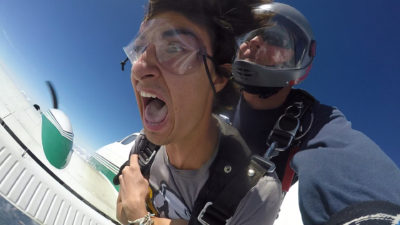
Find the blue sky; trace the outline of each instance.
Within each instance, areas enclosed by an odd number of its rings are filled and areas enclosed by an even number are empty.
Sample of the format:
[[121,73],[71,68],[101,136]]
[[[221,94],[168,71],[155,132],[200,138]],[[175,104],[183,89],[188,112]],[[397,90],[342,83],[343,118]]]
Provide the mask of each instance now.
[[[61,107],[71,119],[77,143],[92,152],[102,146],[122,138],[142,127],[129,77],[129,69],[122,73],[119,62],[125,58],[122,48],[135,36],[143,14],[145,0],[84,0],[54,1],[0,0],[0,64],[8,70],[12,77],[34,102],[40,104],[43,109],[51,107],[51,99],[44,81],[51,80],[56,87]],[[336,106],[343,112],[356,128],[369,136],[400,166],[399,145],[397,141],[399,134],[400,120],[398,114],[400,110],[398,84],[400,80],[398,71],[400,48],[399,40],[400,4],[398,0],[375,1],[371,0],[335,1],[303,0],[285,0],[284,2],[296,7],[306,15],[312,25],[317,42],[317,55],[308,79],[298,87],[306,89],[324,103]]]

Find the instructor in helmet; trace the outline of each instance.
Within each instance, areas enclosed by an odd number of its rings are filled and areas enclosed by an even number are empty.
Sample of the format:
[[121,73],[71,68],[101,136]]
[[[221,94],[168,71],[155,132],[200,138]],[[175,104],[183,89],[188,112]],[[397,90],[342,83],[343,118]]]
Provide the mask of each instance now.
[[309,23],[301,13],[292,7],[279,3],[271,3],[256,7],[253,11],[258,18],[265,21],[261,26],[238,39],[239,49],[232,68],[234,80],[241,86],[241,97],[233,115],[233,124],[240,132],[252,151],[271,159],[276,165],[276,171],[282,183],[283,191],[287,192],[294,182],[299,181],[299,202],[304,224],[323,224],[333,215],[349,206],[362,202],[380,200],[400,204],[400,171],[387,155],[370,139],[362,133],[351,128],[351,124],[337,108],[320,103],[311,95],[303,90],[293,88],[293,86],[301,82],[307,77],[316,53],[316,43]]

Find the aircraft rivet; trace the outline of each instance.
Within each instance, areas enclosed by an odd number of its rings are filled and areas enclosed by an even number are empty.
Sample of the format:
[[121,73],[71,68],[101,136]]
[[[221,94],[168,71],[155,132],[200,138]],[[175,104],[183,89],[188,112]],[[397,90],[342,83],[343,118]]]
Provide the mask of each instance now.
[[224,172],[228,174],[229,173],[232,171],[232,167],[230,165],[226,165],[224,168]]

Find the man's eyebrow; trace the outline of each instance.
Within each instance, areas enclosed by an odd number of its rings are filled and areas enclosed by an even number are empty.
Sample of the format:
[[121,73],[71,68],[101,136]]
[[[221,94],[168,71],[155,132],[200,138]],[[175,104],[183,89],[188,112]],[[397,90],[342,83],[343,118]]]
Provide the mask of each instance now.
[[[196,34],[193,32],[185,28],[181,28],[177,29],[173,28],[175,29],[170,29],[165,31],[161,33],[161,38],[174,37],[174,36],[183,35],[188,35],[192,37],[196,40],[200,42],[200,41]],[[144,32],[143,34],[139,35],[135,42],[139,41],[146,40],[146,34],[149,32]]]
[[184,28],[179,28],[181,29],[172,29],[164,31],[161,36],[162,38],[175,36],[178,35],[182,34],[185,35],[189,35],[198,40],[198,39],[197,35],[193,32]]

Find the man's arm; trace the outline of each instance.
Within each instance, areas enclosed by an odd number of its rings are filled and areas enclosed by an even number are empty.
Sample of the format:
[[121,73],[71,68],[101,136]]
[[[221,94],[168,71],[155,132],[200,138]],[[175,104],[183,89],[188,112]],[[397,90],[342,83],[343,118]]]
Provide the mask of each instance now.
[[149,185],[147,180],[142,176],[138,162],[138,157],[135,153],[130,156],[130,164],[123,169],[122,173],[119,177],[120,185],[120,189],[118,198],[117,203],[117,217],[123,224],[127,224],[129,219],[132,221],[145,216],[147,213],[145,199],[148,193],[148,189]]
[[[140,218],[144,217],[147,213],[145,200],[148,194],[149,184],[147,180],[142,176],[138,162],[138,157],[135,153],[130,156],[130,164],[123,169],[122,173],[119,177],[120,185],[120,189],[117,201],[117,219],[124,225],[128,224],[128,220],[133,221]],[[186,225],[188,221],[182,220],[172,220],[165,218],[159,218],[153,217],[152,219],[155,225]]]
[[[307,144],[306,148],[295,155],[292,162],[292,166],[298,175],[299,187],[299,204],[304,224],[324,224],[332,215],[345,208],[356,203],[375,200],[380,200],[392,202],[400,205],[400,171],[387,155],[370,139],[360,132],[351,128],[351,123],[335,108],[329,116],[330,121],[324,121],[315,135]],[[315,121],[321,120],[321,116]]]

